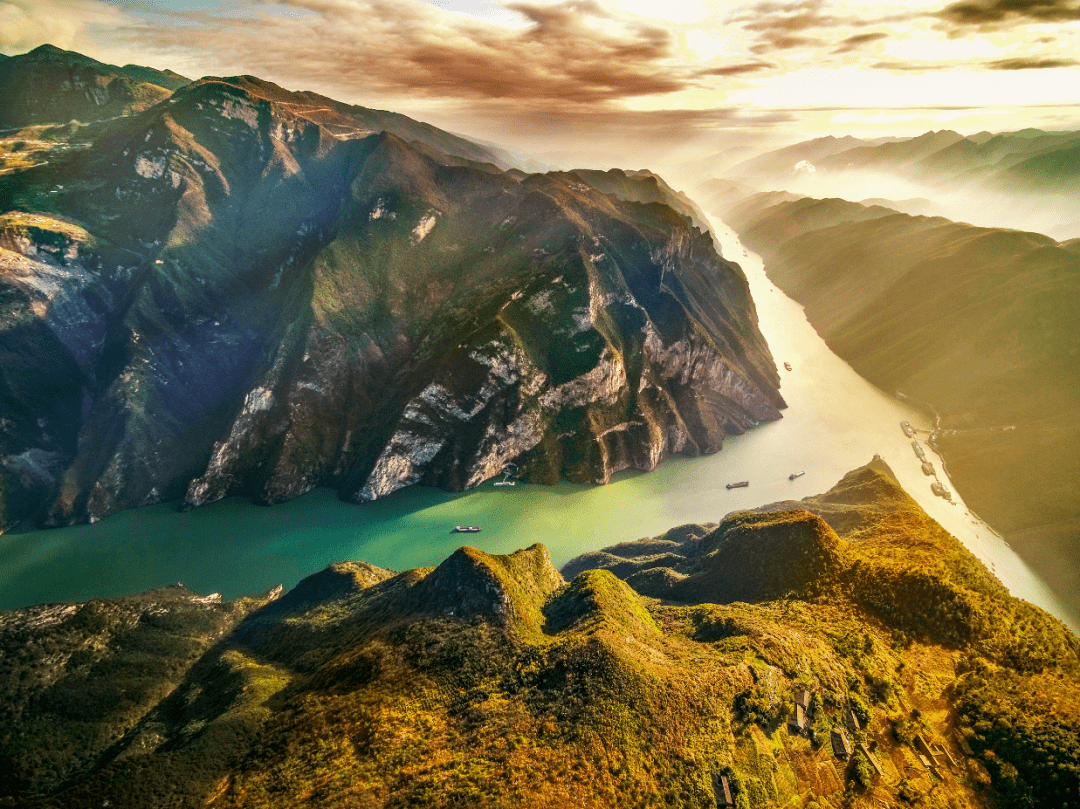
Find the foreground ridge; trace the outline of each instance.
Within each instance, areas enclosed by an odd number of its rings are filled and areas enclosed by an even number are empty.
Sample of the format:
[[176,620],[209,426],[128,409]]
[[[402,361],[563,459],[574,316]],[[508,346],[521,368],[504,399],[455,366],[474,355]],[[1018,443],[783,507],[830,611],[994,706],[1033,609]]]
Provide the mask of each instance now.
[[540,544],[503,557],[464,547],[436,567],[395,573],[360,563],[341,563],[306,579],[289,593],[229,606],[176,589],[106,602],[29,608],[0,613],[1,703],[10,732],[0,740],[3,805],[36,807],[143,806],[718,806],[729,797],[736,807],[912,805],[974,807],[1001,805],[1072,806],[1080,780],[1080,739],[1069,718],[1080,706],[1080,642],[1060,622],[1009,594],[965,549],[920,510],[877,459],[817,497],[729,515],[718,524],[675,528],[660,537],[624,543],[568,563],[561,576]]

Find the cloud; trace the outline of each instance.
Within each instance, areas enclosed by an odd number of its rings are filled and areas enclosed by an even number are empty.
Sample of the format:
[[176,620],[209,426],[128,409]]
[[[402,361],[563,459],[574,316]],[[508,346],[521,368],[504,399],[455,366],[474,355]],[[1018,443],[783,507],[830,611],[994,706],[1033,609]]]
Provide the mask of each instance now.
[[751,73],[775,68],[776,66],[770,63],[760,62],[750,62],[709,68],[698,71],[697,75],[704,77],[711,76],[730,76]]
[[142,35],[159,48],[174,48],[218,58],[227,54],[234,73],[237,64],[281,83],[355,88],[369,95],[511,101],[516,103],[601,104],[644,96],[664,95],[697,86],[702,76],[697,65],[680,64],[676,58],[674,37],[669,29],[632,15],[615,15],[593,0],[565,0],[557,3],[507,2],[504,7],[520,16],[521,26],[508,27],[437,9],[414,0],[280,0],[294,13],[290,16],[268,11],[245,16],[195,12],[177,16],[177,23],[166,30],[147,28]]
[[872,42],[888,38],[888,34],[881,32],[874,32],[850,36],[843,41],[838,48],[833,51],[834,54],[840,54],[852,51]]
[[64,49],[79,49],[87,44],[85,37],[87,29],[96,26],[109,26],[122,24],[122,15],[112,7],[92,0],[0,0],[0,52],[11,54],[21,53],[46,42]]
[[948,70],[954,69],[955,65],[951,63],[933,62],[920,62],[882,61],[872,65],[872,69],[883,70],[893,72],[897,71],[902,72],[930,72],[943,69]]
[[1022,57],[997,60],[989,63],[985,67],[996,70],[1011,70],[1046,69],[1077,66],[1080,62],[1070,59],[1028,57]]
[[820,13],[825,0],[791,0],[787,2],[777,2],[773,0],[759,0],[730,16],[728,21],[738,25],[746,31],[758,34],[759,43],[749,49],[755,53],[763,53],[772,50],[785,50],[819,43],[816,39],[804,36],[802,32],[821,27],[832,27],[842,23],[838,18]]
[[820,40],[808,37],[772,34],[767,37],[765,41],[751,47],[751,52],[758,54],[767,53],[774,50],[788,50],[796,48],[819,44]]
[[936,15],[956,25],[992,25],[1010,21],[1059,22],[1080,20],[1080,3],[1076,0],[964,0],[948,5]]

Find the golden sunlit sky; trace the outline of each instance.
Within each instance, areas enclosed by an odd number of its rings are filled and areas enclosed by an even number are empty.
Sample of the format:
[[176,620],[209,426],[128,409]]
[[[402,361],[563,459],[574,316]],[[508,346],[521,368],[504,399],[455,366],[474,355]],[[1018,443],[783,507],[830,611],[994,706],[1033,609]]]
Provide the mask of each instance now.
[[589,148],[665,150],[696,142],[719,146],[750,134],[757,142],[793,141],[824,134],[913,135],[931,129],[1006,131],[1027,127],[1080,129],[1080,0],[919,0],[887,5],[856,0],[718,2],[708,0],[286,0],[251,3],[205,0],[0,0],[0,52],[13,56],[46,42],[114,64],[134,63],[172,69],[187,76],[253,74],[295,90],[313,90],[344,101],[402,112],[453,130],[540,153]]

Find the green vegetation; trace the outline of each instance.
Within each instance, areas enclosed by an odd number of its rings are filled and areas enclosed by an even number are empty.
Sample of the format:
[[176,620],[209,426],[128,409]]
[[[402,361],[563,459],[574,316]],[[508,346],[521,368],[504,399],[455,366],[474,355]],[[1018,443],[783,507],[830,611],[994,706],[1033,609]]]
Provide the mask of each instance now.
[[[43,809],[172,805],[186,807],[372,806],[713,807],[719,777],[726,776],[736,807],[867,807],[878,801],[954,809],[995,806],[1001,799],[1039,808],[1074,806],[1078,735],[1063,718],[1077,710],[1080,642],[1046,614],[1009,598],[962,558],[966,551],[918,515],[878,461],[803,505],[822,513],[737,514],[717,528],[691,526],[654,539],[614,546],[596,558],[641,562],[637,568],[585,569],[567,584],[552,567],[541,545],[500,557],[464,547],[438,567],[395,574],[358,563],[336,564],[255,611],[211,646],[190,643],[200,623],[159,594],[144,596],[138,638],[99,659],[68,663],[69,677],[54,686],[56,638],[63,637],[75,662],[128,610],[105,602],[65,609],[62,629],[40,629],[43,614],[20,610],[0,617],[26,662],[4,682],[20,683],[19,721],[33,729],[33,737],[6,732],[6,805]],[[829,548],[830,564],[818,585],[754,603],[698,603],[644,598],[624,582],[670,560],[705,577],[718,552],[750,534],[765,553],[779,547]],[[914,569],[946,579],[955,591],[977,595],[985,620],[961,623],[972,640],[960,648],[929,630],[911,635],[912,615],[865,606],[847,576],[856,567],[882,591],[907,585],[885,561],[906,547]],[[847,763],[834,758],[829,736],[850,705],[863,728],[850,739],[871,749],[883,776],[860,748]],[[799,689],[810,692],[808,735],[792,734],[787,724]],[[112,745],[77,756],[94,705],[100,730]],[[917,756],[923,741],[939,750],[931,773]],[[174,665],[146,667],[140,655],[152,648]],[[148,695],[139,703],[116,698],[118,691]],[[956,741],[957,730],[975,752],[969,759]],[[739,564],[761,564],[742,547]]]

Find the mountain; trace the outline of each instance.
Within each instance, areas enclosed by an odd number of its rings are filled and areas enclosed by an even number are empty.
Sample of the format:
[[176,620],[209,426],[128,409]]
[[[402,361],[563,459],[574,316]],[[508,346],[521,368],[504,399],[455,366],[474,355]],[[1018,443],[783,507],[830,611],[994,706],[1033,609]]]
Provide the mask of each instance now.
[[767,152],[733,166],[725,172],[728,177],[748,177],[784,175],[794,173],[797,165],[804,162],[815,163],[824,158],[861,147],[873,148],[873,144],[869,141],[849,136],[839,137],[825,136]]
[[575,169],[574,174],[596,189],[624,200],[648,203],[657,203],[669,206],[688,219],[698,230],[709,231],[709,219],[691,198],[685,194],[674,189],[661,177],[648,170],[625,171],[620,169],[611,169],[606,171]]
[[[230,606],[174,588],[116,601],[34,607],[0,613],[5,732],[0,738],[1,805],[30,809],[99,807],[456,806],[715,806],[728,794],[738,809],[800,805],[1070,806],[1080,782],[1080,736],[1072,719],[1080,705],[1080,641],[1052,617],[1016,598],[908,497],[877,459],[818,497],[730,515],[717,525],[681,526],[660,537],[617,545],[600,555],[626,568],[575,560],[559,575],[540,544],[502,557],[463,547],[438,566],[396,574],[357,562],[339,563],[303,581],[291,592]],[[644,595],[670,581],[664,600]]]
[[914,163],[938,152],[962,140],[963,136],[951,130],[941,130],[927,133],[911,139],[849,149],[823,158],[816,164],[819,169],[843,169],[887,167],[894,168]]
[[1080,175],[1080,133],[1069,133],[1071,136],[1066,144],[1053,148],[1004,168],[995,175],[994,179],[998,184],[1007,188],[1019,186],[1046,189],[1074,190]]
[[30,52],[0,60],[0,95],[5,101],[0,107],[0,129],[13,129],[42,124],[65,124],[72,120],[88,123],[144,110],[168,97],[175,90],[187,84],[190,80],[173,72],[133,65],[121,67],[105,64],[74,52],[62,50],[50,45],[42,45]]
[[575,174],[524,175],[442,150],[461,145],[445,132],[409,143],[393,133],[348,129],[354,108],[311,109],[312,99],[248,77],[194,81],[152,108],[117,122],[91,146],[0,180],[0,435],[2,525],[32,519],[55,525],[98,519],[120,510],[176,498],[189,508],[234,494],[273,504],[325,485],[352,501],[370,501],[417,482],[460,491],[513,467],[523,480],[604,482],[621,469],[651,469],[667,455],[716,452],[725,437],[779,416],[778,378],[741,271],[716,254],[710,238],[669,206],[655,177],[624,177],[618,186],[654,201],[635,202],[602,192]]
[[885,392],[900,391],[939,415],[939,428],[932,436],[964,501],[1006,537],[1015,550],[1061,595],[1074,615],[1080,615],[1080,557],[1077,545],[1080,455],[1059,450],[1080,439],[1080,338],[1075,327],[1074,308],[1080,304],[1080,257],[1073,247],[1036,233],[975,227],[941,218],[913,217],[839,200],[785,199],[777,195],[757,195],[730,207],[726,217],[747,245],[763,255],[768,277],[804,307],[810,322],[837,354]]
[[846,171],[882,171],[937,186],[985,186],[1000,192],[1015,194],[1065,191],[1075,184],[1080,132],[1025,129],[1017,131],[993,134],[986,132],[967,137],[952,131],[929,132],[915,138],[897,139],[876,143],[849,138],[823,138],[803,142],[765,154],[730,169],[730,176],[777,180],[791,176],[797,163],[804,160],[813,163],[815,170],[830,173]]

